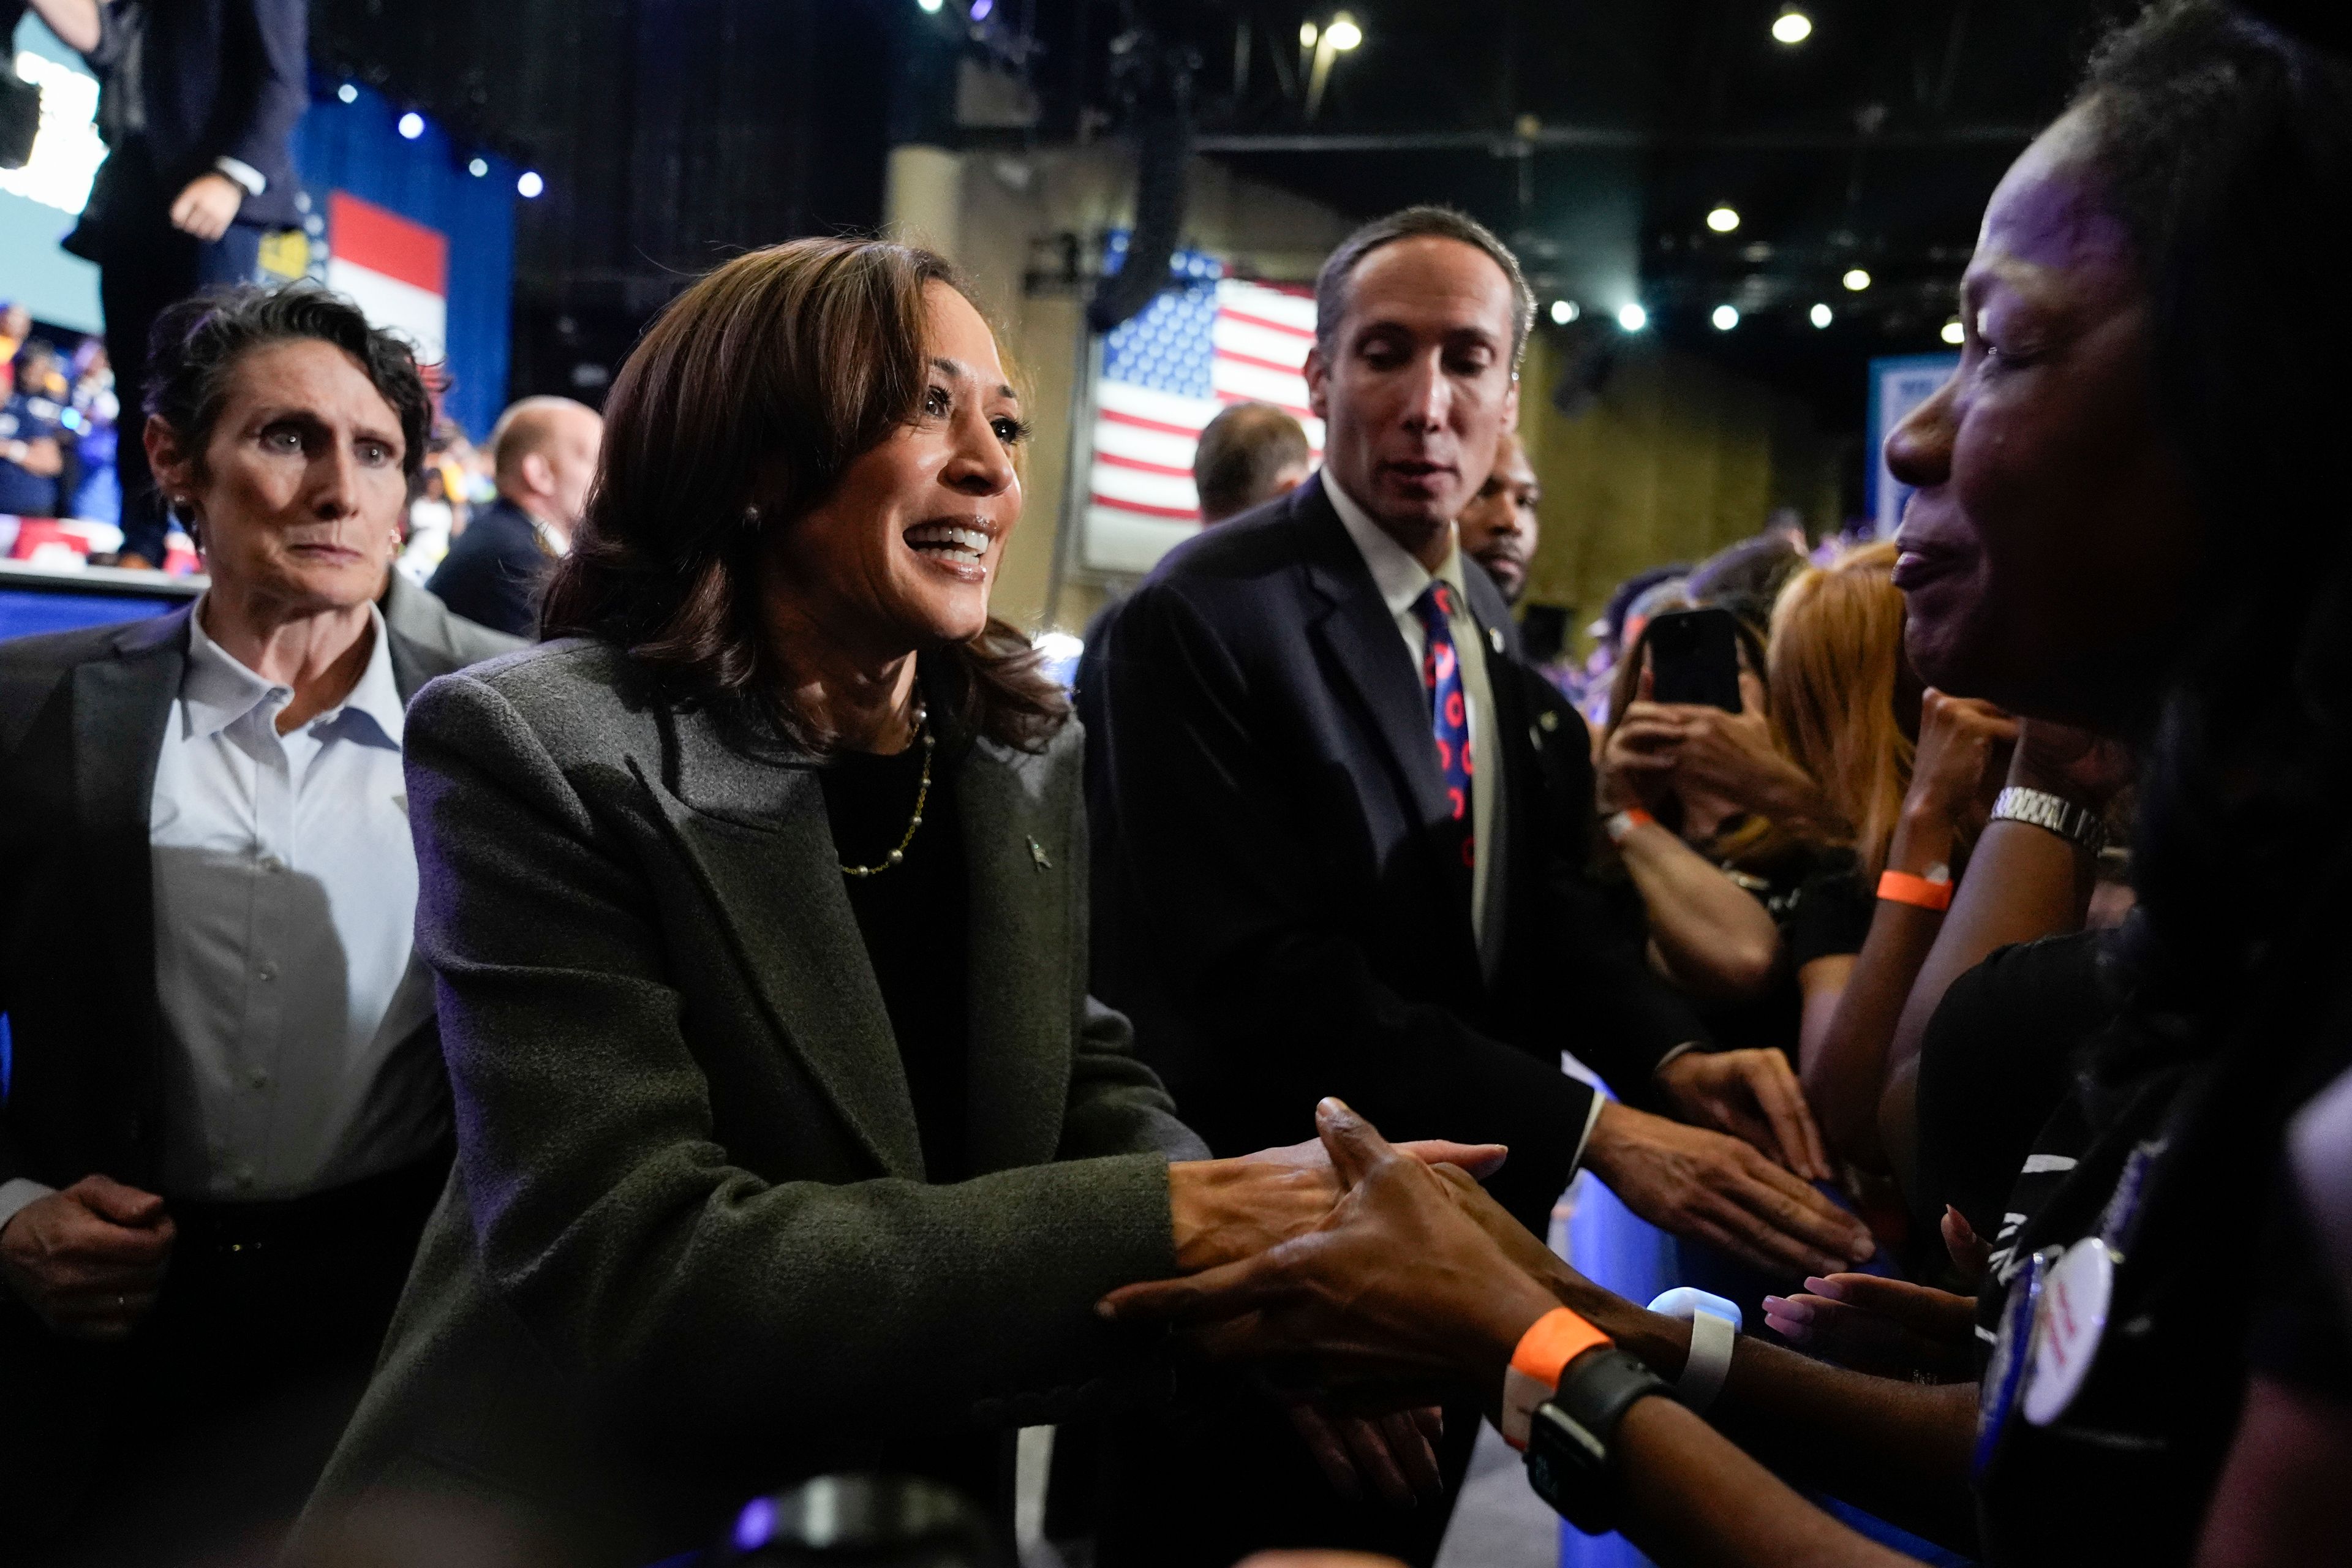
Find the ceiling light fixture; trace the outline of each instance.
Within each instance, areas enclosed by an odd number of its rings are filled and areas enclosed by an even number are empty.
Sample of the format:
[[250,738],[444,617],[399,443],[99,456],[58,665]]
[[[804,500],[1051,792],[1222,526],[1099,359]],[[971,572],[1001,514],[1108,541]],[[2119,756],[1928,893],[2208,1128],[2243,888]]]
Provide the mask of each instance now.
[[477,156],[470,160],[467,165],[468,173],[476,178],[485,177],[489,171],[489,165],[484,158]]
[[1649,322],[1649,316],[1644,307],[1637,302],[1629,302],[1621,307],[1617,314],[1618,322],[1622,330],[1628,332],[1639,332],[1644,330]]
[[337,97],[340,101],[347,105],[356,102],[359,94],[357,88],[351,82],[345,81],[337,89]]
[[1958,346],[1965,342],[1966,335],[1965,327],[1960,320],[1956,317],[1945,322],[1940,333],[1942,341],[1948,345]]
[[1801,9],[1792,5],[1784,6],[1770,26],[1773,39],[1784,46],[1795,46],[1802,43],[1811,37],[1813,30],[1812,19]]
[[1719,234],[1729,234],[1739,228],[1741,218],[1738,211],[1727,204],[1717,205],[1706,214],[1706,221],[1709,229]]
[[1873,281],[1871,274],[1864,268],[1855,268],[1846,271],[1842,279],[1843,285],[1848,291],[1860,292],[1868,289]]
[[397,122],[397,130],[400,136],[408,140],[415,140],[421,136],[425,129],[425,121],[419,113],[413,110],[403,113]]
[[1349,12],[1342,11],[1336,14],[1324,37],[1331,48],[1343,52],[1351,50],[1359,47],[1363,39],[1363,31]]
[[926,14],[936,14],[941,10],[944,0],[917,0],[918,7]]
[[1809,319],[1812,326],[1818,329],[1826,329],[1831,326],[1834,319],[1834,314],[1831,307],[1825,303],[1817,302],[1810,309]]
[[1549,312],[1551,321],[1558,325],[1566,325],[1576,321],[1580,316],[1580,308],[1576,300],[1562,299],[1552,301]]
[[1299,29],[1299,43],[1302,49],[1310,49],[1315,47],[1319,37],[1319,29],[1315,22],[1308,20],[1302,23]]
[[1730,331],[1739,324],[1741,314],[1736,307],[1727,303],[1715,307],[1710,319],[1713,325],[1719,331]]
[[520,174],[517,182],[517,191],[525,199],[535,199],[543,193],[545,186],[542,177],[535,171],[527,170]]

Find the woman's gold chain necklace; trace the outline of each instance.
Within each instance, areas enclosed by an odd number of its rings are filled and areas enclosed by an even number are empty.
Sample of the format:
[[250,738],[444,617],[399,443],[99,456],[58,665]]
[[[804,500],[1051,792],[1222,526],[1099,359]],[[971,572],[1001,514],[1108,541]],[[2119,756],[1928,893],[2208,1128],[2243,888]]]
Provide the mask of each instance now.
[[918,739],[923,750],[922,766],[918,795],[910,819],[899,842],[880,863],[869,866],[841,865],[840,869],[845,875],[860,878],[879,874],[902,864],[908,848],[922,825],[932,777],[934,738],[928,726],[928,714],[926,710],[918,716]]

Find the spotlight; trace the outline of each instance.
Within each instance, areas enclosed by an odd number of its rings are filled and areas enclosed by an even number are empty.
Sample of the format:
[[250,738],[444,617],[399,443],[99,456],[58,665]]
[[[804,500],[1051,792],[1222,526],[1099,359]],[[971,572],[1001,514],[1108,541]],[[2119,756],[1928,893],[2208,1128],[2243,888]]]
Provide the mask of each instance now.
[[926,14],[937,14],[942,7],[943,0],[917,0],[918,7]]
[[1342,11],[1336,14],[1325,35],[1325,39],[1332,49],[1343,52],[1354,49],[1362,42],[1363,35],[1360,26],[1348,12]]
[[1856,268],[1845,272],[1841,282],[1848,291],[1860,292],[1868,289],[1873,281],[1871,275],[1866,269]]
[[517,191],[525,199],[535,199],[543,193],[545,186],[542,177],[535,171],[527,170],[520,174],[517,182]]
[[1580,308],[1577,301],[1562,299],[1554,300],[1549,309],[1550,319],[1556,325],[1566,325],[1576,321],[1580,316]]
[[1710,230],[1719,234],[1728,234],[1737,230],[1741,223],[1740,214],[1727,205],[1719,205],[1706,214],[1706,222]]
[[359,95],[357,88],[352,83],[344,82],[337,89],[337,97],[340,101],[348,105],[355,102]]
[[1317,24],[1310,20],[1302,22],[1299,30],[1299,42],[1302,48],[1310,49],[1315,47],[1320,35]]
[[1834,316],[1832,308],[1825,303],[1817,303],[1811,308],[1809,319],[1812,326],[1818,329],[1826,329],[1833,323]]
[[1645,329],[1649,321],[1649,315],[1643,306],[1637,302],[1629,302],[1621,307],[1617,314],[1618,322],[1622,330],[1628,332],[1640,332]]
[[397,122],[397,132],[404,139],[415,140],[421,136],[425,129],[425,121],[421,114],[412,110],[404,113]]
[[1966,336],[1964,324],[1956,317],[1945,322],[1940,334],[1942,341],[1948,345],[1958,346],[1964,343]]
[[467,164],[468,174],[477,178],[486,177],[490,167],[485,159],[478,156],[471,159]]
[[1785,46],[1796,46],[1809,38],[1813,29],[1811,19],[1805,12],[1793,5],[1783,8],[1771,26],[1771,35],[1776,41]]
[[973,0],[970,13],[971,21],[977,23],[984,21],[992,11],[994,0]]
[[1727,303],[1715,307],[1710,319],[1713,325],[1719,331],[1729,331],[1738,326],[1741,319],[1740,312],[1732,305]]

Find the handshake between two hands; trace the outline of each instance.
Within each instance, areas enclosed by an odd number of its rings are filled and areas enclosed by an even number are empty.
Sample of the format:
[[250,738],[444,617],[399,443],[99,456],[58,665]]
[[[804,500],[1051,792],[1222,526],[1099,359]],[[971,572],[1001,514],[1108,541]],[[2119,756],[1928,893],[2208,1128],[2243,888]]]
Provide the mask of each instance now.
[[1183,1328],[1212,1359],[1267,1362],[1311,1373],[1315,1393],[1290,1403],[1293,1422],[1334,1486],[1358,1496],[1364,1479],[1399,1505],[1439,1495],[1440,1396],[1474,1391],[1491,1403],[1520,1333],[1559,1301],[1536,1270],[1553,1268],[1600,1298],[1485,1194],[1477,1181],[1503,1164],[1505,1148],[1433,1141],[1391,1145],[1338,1100],[1317,1107],[1318,1141],[1233,1160],[1180,1163],[1170,1169],[1180,1279],[1130,1285],[1103,1299],[1097,1310],[1117,1322],[1163,1322]]

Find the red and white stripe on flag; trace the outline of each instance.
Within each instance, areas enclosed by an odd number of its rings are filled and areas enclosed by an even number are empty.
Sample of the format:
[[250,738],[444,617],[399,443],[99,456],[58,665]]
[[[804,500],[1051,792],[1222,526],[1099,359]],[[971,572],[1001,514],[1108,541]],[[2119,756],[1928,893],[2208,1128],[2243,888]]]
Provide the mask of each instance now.
[[1208,341],[1193,347],[1207,352],[1210,397],[1185,396],[1108,373],[1096,387],[1097,410],[1081,560],[1094,570],[1138,574],[1148,572],[1167,551],[1199,531],[1202,521],[1191,468],[1202,428],[1224,406],[1247,400],[1274,404],[1295,415],[1306,429],[1314,463],[1321,459],[1323,424],[1309,412],[1302,366],[1313,339],[1316,313],[1311,292],[1227,278],[1217,282],[1214,317],[1202,324]]
[[395,330],[414,340],[425,363],[443,358],[446,341],[447,239],[444,233],[338,189],[329,193],[327,286],[356,302],[375,327]]

